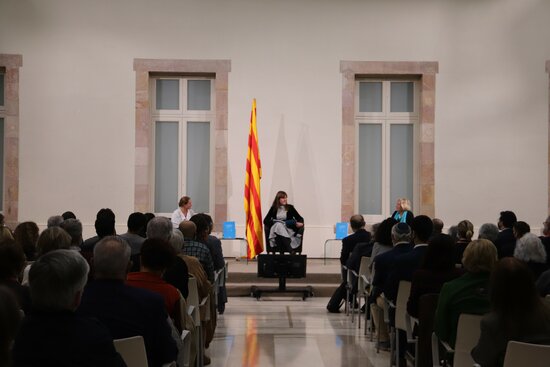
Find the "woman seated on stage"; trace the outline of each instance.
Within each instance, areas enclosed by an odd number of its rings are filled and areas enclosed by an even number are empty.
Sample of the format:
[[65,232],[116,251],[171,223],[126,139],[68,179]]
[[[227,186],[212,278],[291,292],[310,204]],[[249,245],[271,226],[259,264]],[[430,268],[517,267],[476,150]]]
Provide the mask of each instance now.
[[411,221],[415,217],[411,210],[411,205],[410,201],[406,198],[397,199],[394,213],[390,216],[398,222],[402,222],[406,223],[410,226]]
[[288,204],[287,199],[287,194],[283,191],[279,191],[276,196],[270,209],[263,221],[268,239],[269,252],[274,252],[278,249],[281,253],[286,252],[295,253],[297,248],[301,247],[302,241],[302,235],[304,223],[304,219],[297,211],[293,205]]
[[189,220],[196,213],[192,209],[192,202],[190,196],[183,196],[179,201],[179,207],[173,213],[171,219],[172,224],[174,229],[178,228],[179,224],[183,221]]

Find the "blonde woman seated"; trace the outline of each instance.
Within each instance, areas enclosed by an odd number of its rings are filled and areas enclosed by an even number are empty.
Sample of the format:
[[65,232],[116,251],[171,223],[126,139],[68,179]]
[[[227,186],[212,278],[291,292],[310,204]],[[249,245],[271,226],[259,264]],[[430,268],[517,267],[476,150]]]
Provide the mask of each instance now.
[[410,226],[411,222],[414,217],[414,215],[411,210],[411,205],[410,201],[406,198],[399,198],[396,202],[395,210],[391,216],[394,219],[398,222],[402,222],[406,223]]
[[284,191],[279,191],[276,196],[270,209],[263,221],[267,239],[267,252],[274,252],[278,251],[282,253],[287,252],[293,254],[297,252],[301,252],[302,237],[304,226],[304,219],[296,210],[293,205],[288,204],[287,195]]

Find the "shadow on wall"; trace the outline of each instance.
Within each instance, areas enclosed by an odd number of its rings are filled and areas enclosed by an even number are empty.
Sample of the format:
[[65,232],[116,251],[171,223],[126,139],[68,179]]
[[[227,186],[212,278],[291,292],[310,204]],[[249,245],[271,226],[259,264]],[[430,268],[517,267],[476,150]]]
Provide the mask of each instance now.
[[292,176],[290,168],[290,162],[288,150],[288,145],[286,140],[284,115],[281,115],[280,127],[275,148],[275,156],[272,179],[271,188],[273,192],[269,194],[268,205],[271,205],[272,198],[275,197],[276,192],[281,190],[287,192],[289,199],[289,203],[294,204],[295,199],[293,193],[294,189],[292,180]]

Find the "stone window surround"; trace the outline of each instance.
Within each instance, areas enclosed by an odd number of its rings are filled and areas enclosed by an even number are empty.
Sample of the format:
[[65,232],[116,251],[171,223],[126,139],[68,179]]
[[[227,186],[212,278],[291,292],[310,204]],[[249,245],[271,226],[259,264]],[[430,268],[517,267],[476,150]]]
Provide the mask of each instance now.
[[415,213],[427,215],[431,217],[435,217],[435,204],[434,195],[435,191],[434,172],[434,140],[435,108],[435,77],[438,72],[438,62],[394,62],[372,61],[340,61],[340,70],[343,76],[342,93],[342,183],[341,220],[346,221],[355,213],[357,192],[356,183],[356,154],[357,130],[355,122],[355,82],[358,77],[378,76],[389,77],[389,78],[402,75],[420,77],[420,96],[419,119],[420,131],[418,143],[419,161],[418,191],[420,195]]
[[221,230],[223,222],[227,220],[227,196],[228,178],[227,152],[228,106],[228,74],[231,70],[231,60],[201,60],[135,59],[133,65],[136,76],[135,127],[135,162],[134,207],[136,211],[147,212],[153,210],[152,205],[153,156],[152,152],[153,146],[153,127],[151,121],[150,103],[151,99],[149,84],[151,73],[174,73],[184,75],[215,74],[215,103],[214,144],[215,149],[214,170],[214,209],[213,218],[215,225],[214,231]]
[[5,68],[5,73],[4,80],[5,84],[4,95],[4,163],[4,172],[3,201],[2,212],[5,217],[5,224],[13,229],[17,224],[18,220],[19,186],[19,120],[20,116],[19,107],[19,68],[22,67],[22,55],[10,54],[0,54],[0,67]]

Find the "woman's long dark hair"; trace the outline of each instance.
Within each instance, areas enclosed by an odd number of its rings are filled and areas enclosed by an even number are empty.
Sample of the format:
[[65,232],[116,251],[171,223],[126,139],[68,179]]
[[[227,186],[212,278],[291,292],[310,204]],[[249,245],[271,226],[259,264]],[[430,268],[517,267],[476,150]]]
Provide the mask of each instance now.
[[535,280],[533,274],[527,266],[521,261],[512,257],[506,257],[499,261],[492,272],[489,293],[493,311],[498,315],[500,322],[503,323],[506,337],[513,337],[521,334],[524,328],[531,328],[536,325],[545,322],[550,324],[550,309],[542,301],[535,287]]
[[392,242],[391,233],[392,227],[398,222],[391,217],[381,222],[375,234],[375,242],[388,246],[392,246]]
[[[273,208],[278,209],[280,205],[279,204],[279,200],[282,198],[288,197],[287,193],[283,191],[278,191],[273,202],[272,207]],[[285,209],[289,210],[288,209],[288,205],[285,205]]]

